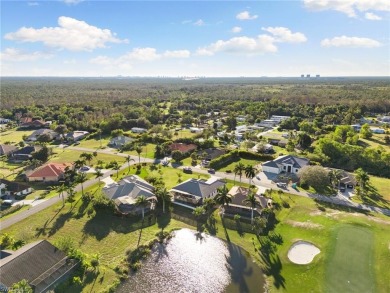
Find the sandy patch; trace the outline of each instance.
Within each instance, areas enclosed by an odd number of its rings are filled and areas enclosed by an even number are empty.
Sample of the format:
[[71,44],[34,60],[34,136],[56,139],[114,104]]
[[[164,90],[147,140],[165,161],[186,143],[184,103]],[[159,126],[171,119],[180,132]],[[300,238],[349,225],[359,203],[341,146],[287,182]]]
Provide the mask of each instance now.
[[323,228],[323,226],[319,224],[308,222],[300,222],[291,220],[287,220],[286,223],[294,227],[304,228],[313,229],[319,229]]
[[317,247],[310,243],[305,241],[296,241],[290,248],[288,252],[288,257],[291,262],[298,264],[307,264],[311,263],[315,256],[320,253],[320,251]]

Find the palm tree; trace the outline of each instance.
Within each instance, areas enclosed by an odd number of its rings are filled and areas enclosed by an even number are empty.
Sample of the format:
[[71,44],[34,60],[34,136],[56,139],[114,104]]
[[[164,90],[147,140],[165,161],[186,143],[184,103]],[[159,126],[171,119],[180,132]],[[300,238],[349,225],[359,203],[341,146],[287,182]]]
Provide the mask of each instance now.
[[193,211],[192,214],[196,217],[197,221],[197,230],[200,231],[201,231],[201,227],[199,222],[198,222],[200,219],[206,212],[205,208],[202,206],[198,206],[200,207],[196,207]]
[[71,203],[71,209],[74,201],[74,197],[76,193],[73,186],[72,187],[71,185],[66,188],[66,189],[68,196],[67,201]]
[[254,210],[259,204],[256,197],[256,194],[250,190],[249,191],[247,197],[243,201],[245,204],[251,207],[251,224],[253,224],[253,214]]
[[[222,205],[222,208],[224,205],[229,206],[229,202],[230,204],[232,202],[232,198],[230,194],[228,194],[228,189],[225,184],[224,186],[221,187],[217,189],[217,193],[214,199],[216,203]],[[222,213],[222,217],[224,214],[225,213]]]
[[148,202],[147,198],[143,195],[142,195],[138,197],[137,198],[135,204],[136,206],[140,206],[142,210],[142,219],[144,219],[144,210],[148,203]]
[[84,158],[90,165],[90,163],[92,160],[93,159],[93,155],[89,153],[84,152],[84,154],[83,152],[80,156],[80,158]]
[[80,159],[75,161],[74,162],[74,168],[77,169],[78,169],[85,165],[85,161]]
[[126,158],[126,162],[128,163],[128,173],[130,173],[130,163],[131,161],[135,162],[135,160],[130,157],[130,156],[129,154]]
[[245,166],[241,163],[240,162],[235,166],[234,170],[235,176],[238,175],[239,175],[240,181],[241,184],[241,180],[244,170],[245,170]]
[[363,170],[362,168],[358,168],[355,172],[356,176],[356,179],[359,184],[361,189],[364,190],[365,190],[367,184],[370,178],[369,177],[368,173]]
[[140,163],[140,155],[142,151],[142,147],[140,145],[136,145],[135,147],[135,151],[137,152],[139,160],[139,165]]
[[98,168],[95,170],[95,174],[96,178],[100,179],[99,180],[99,184],[100,186],[101,178],[103,175],[102,171],[100,171],[102,170]]
[[119,175],[118,174],[120,167],[119,163],[117,161],[113,161],[112,164],[112,169],[115,170],[116,170],[117,176],[116,175],[117,179]]
[[249,165],[245,167],[245,174],[248,179],[249,177],[249,185],[251,185],[251,183],[252,179],[257,175],[255,174],[259,171],[256,168],[251,165]]
[[65,204],[64,193],[67,189],[67,187],[63,184],[57,187],[57,191],[59,192],[62,197],[63,203],[63,207]]
[[170,201],[171,199],[171,195],[168,190],[164,187],[165,188],[158,188],[156,191],[156,195],[158,198],[162,200],[163,206],[163,213],[165,213],[165,203]]
[[329,178],[334,188],[335,188],[336,184],[338,187],[340,183],[340,179],[342,178],[342,171],[337,169],[333,169],[327,174],[329,174]]
[[87,177],[86,173],[82,172],[78,173],[78,174],[76,178],[76,182],[81,184],[82,197],[84,196],[83,183],[87,180],[86,176]]

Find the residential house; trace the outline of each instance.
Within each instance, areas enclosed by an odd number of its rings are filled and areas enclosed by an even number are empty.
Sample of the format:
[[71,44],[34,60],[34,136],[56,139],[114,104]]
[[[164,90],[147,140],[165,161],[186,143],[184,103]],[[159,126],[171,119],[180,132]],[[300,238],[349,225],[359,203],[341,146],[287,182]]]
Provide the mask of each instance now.
[[246,116],[240,115],[236,117],[236,120],[239,122],[245,122],[246,120]]
[[272,115],[270,119],[271,120],[275,121],[275,123],[276,121],[278,125],[281,121],[286,120],[291,118],[290,116],[286,116]]
[[169,149],[172,151],[179,151],[185,154],[189,153],[197,149],[197,145],[193,144],[175,143],[171,143],[173,144],[169,145]]
[[305,158],[297,157],[290,155],[283,155],[285,156],[281,156],[274,160],[263,163],[262,166],[263,172],[267,172],[275,174],[279,174],[283,172],[288,173],[297,174],[302,167],[309,165],[309,160]]
[[274,150],[273,145],[269,144],[256,144],[252,149],[253,152],[258,152],[260,149],[263,153],[267,154],[274,153]]
[[11,120],[9,119],[4,118],[0,118],[0,124],[7,124],[11,122]]
[[15,146],[7,144],[0,144],[0,156],[8,156],[12,154],[13,153],[19,149]]
[[191,133],[199,133],[203,132],[203,129],[201,128],[195,127],[191,127],[189,128]]
[[142,195],[146,197],[148,201],[148,205],[144,209],[144,211],[154,210],[157,199],[154,193],[154,187],[146,181],[135,175],[131,175],[121,180],[117,183],[110,184],[103,188],[103,192],[108,199],[113,200],[117,208],[117,210],[123,214],[138,214],[142,212],[142,208],[136,205],[136,201],[138,197]]
[[64,179],[64,175],[66,168],[69,168],[73,165],[69,163],[49,163],[35,169],[31,174],[27,175],[27,177],[28,181],[33,182],[33,181],[52,182],[57,182],[63,179]]
[[134,141],[134,139],[123,135],[122,135],[112,138],[108,144],[108,146],[115,148],[121,148],[125,145]]
[[0,197],[7,196],[15,196],[16,199],[21,199],[32,192],[33,190],[30,186],[14,181],[9,181],[4,179],[0,179]]
[[23,148],[18,150],[17,150],[10,155],[9,160],[11,162],[18,163],[33,159],[32,158],[32,154],[37,151],[38,151],[43,147],[39,146],[27,146]]
[[32,118],[30,117],[23,117],[22,119],[21,117],[20,123],[21,123],[19,127],[22,128],[32,128],[37,129],[45,127],[45,122],[42,120],[32,120]]
[[212,148],[207,149],[201,150],[197,152],[198,157],[202,159],[202,165],[207,166],[211,160],[215,159],[227,153],[226,152],[226,151],[222,149]]
[[[237,186],[233,186],[228,193],[231,197],[232,201],[228,206],[224,205],[223,212],[225,214],[234,215],[238,214],[243,217],[247,218],[251,218],[251,207],[245,204],[244,201],[247,197],[249,193],[249,188],[241,187]],[[261,216],[261,209],[268,208],[272,206],[272,200],[268,198],[256,193],[255,197],[258,204],[254,210],[254,217]]]
[[279,123],[275,121],[270,119],[265,119],[267,120],[263,120],[259,123],[255,123],[256,126],[265,127],[271,128],[278,124]]
[[35,131],[30,135],[26,138],[26,141],[32,142],[40,140],[39,139],[39,137],[43,136],[47,136],[49,142],[57,138],[58,137],[58,133],[50,129],[39,129]]
[[61,282],[71,275],[77,267],[79,262],[70,258],[63,252],[46,240],[40,240],[26,245],[15,251],[2,251],[0,262],[0,283],[6,287],[10,288],[14,284],[24,279],[32,288],[35,293],[46,292],[50,292]]
[[147,132],[147,129],[138,127],[135,127],[131,128],[131,131],[134,133],[143,133]]
[[385,134],[385,130],[381,128],[374,127],[370,127],[371,132],[377,134]]
[[202,204],[204,199],[209,198],[213,198],[217,193],[218,188],[225,185],[225,182],[216,177],[212,177],[208,180],[200,179],[196,179],[192,178],[185,181],[173,187],[170,191],[174,199],[174,203],[181,205],[184,205],[188,207],[194,206]]
[[390,116],[381,116],[383,117],[380,117],[377,119],[383,123],[390,123]]
[[360,131],[362,126],[359,124],[355,124],[350,126],[352,127],[354,131],[359,132]]
[[90,134],[86,131],[74,131],[66,134],[65,138],[68,142],[69,141],[75,142],[83,139]]

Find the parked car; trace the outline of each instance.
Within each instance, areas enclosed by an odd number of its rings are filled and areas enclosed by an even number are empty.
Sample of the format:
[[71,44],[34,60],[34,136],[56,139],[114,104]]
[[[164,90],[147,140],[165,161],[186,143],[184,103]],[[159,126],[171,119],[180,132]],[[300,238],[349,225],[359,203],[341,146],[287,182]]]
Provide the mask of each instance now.
[[341,187],[339,188],[340,192],[345,192],[346,190],[346,188],[345,187]]
[[86,166],[84,166],[79,169],[81,172],[85,172],[90,170],[90,167]]
[[9,199],[5,199],[7,200],[3,200],[2,203],[3,206],[11,206],[13,202],[13,200]]
[[275,184],[278,186],[276,187],[283,188],[287,188],[287,184],[285,183],[279,182]]
[[190,167],[184,167],[183,170],[184,173],[187,173],[192,174],[192,168]]
[[208,168],[208,173],[213,174],[215,174],[215,170],[210,168],[209,170]]

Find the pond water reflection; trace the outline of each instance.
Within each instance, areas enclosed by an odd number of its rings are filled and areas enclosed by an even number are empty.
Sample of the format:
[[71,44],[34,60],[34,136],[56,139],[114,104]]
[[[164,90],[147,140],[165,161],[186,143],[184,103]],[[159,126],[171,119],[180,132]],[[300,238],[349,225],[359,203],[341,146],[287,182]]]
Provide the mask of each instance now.
[[226,292],[231,293],[240,292],[264,292],[264,279],[261,269],[252,260],[249,254],[236,245],[225,242],[215,237],[203,234],[200,236],[197,232],[187,229],[184,229],[174,232],[174,237],[169,241],[167,245],[158,245],[154,248],[152,253],[144,263],[139,271],[135,275],[131,276],[118,288],[117,292],[121,293],[136,292],[162,292],[167,293],[176,292],[200,292],[204,293],[211,292]]

